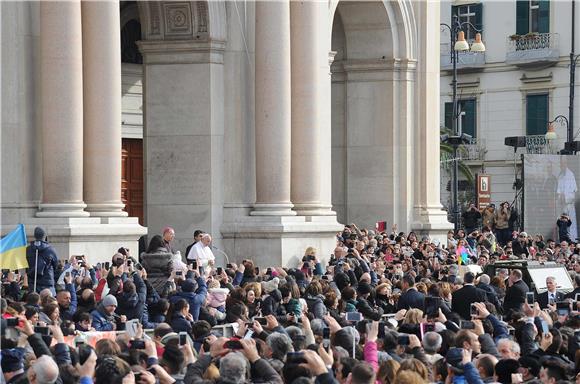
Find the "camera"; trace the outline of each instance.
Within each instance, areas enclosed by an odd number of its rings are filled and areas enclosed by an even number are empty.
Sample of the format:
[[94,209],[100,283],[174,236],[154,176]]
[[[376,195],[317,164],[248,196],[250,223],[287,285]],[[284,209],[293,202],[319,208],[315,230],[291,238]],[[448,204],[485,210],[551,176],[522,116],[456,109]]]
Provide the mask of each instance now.
[[136,350],[140,350],[145,349],[145,341],[143,340],[133,340],[130,345],[130,349]]

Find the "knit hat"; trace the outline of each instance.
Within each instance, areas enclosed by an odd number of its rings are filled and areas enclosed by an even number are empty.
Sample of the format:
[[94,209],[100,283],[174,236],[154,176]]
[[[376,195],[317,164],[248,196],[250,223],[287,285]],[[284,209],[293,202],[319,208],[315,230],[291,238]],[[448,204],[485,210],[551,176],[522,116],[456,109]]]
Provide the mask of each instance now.
[[112,295],[107,295],[103,300],[102,298],[102,303],[104,307],[111,306],[111,305],[118,306],[118,303],[116,297]]
[[44,240],[46,236],[46,234],[45,230],[41,227],[36,227],[34,231],[34,238],[37,240]]
[[279,280],[279,278],[278,277],[274,277],[274,278],[266,282],[262,282],[261,285],[262,285],[262,289],[266,294],[270,294],[273,291],[278,288]]
[[4,373],[10,372],[14,372],[24,368],[24,349],[20,348],[15,348],[11,349],[2,349],[1,354],[1,368]]

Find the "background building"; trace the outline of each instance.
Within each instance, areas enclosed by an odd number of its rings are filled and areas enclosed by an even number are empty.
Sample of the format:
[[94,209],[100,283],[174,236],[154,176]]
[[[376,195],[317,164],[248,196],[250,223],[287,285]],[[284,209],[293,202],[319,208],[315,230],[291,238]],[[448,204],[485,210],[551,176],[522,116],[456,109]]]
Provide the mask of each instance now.
[[183,250],[197,228],[213,234],[216,245],[235,259],[247,257],[274,265],[295,263],[308,245],[316,246],[323,257],[331,252],[342,221],[373,227],[378,220],[398,223],[400,229],[442,235],[449,226],[440,205],[438,128],[439,102],[439,2],[407,1],[349,2],[154,1],[142,2],[2,2],[2,232],[22,221],[30,232],[36,224],[44,225],[62,256],[83,252],[94,260],[107,259],[120,244],[136,250],[138,236],[157,234],[168,224],[176,228],[176,248]]
[[[458,59],[458,94],[462,115],[460,121],[463,132],[473,135],[473,144],[468,146],[463,154],[463,163],[469,167],[473,174],[486,173],[491,175],[491,201],[497,203],[504,201],[513,202],[516,197],[514,163],[514,157],[519,171],[520,153],[555,153],[564,147],[566,139],[566,127],[558,123],[554,125],[558,138],[550,142],[545,139],[548,122],[558,115],[568,116],[570,51],[572,34],[572,1],[519,0],[515,1],[445,1],[441,3],[441,22],[450,23],[453,14],[457,14],[461,22],[468,21],[481,29],[486,49],[486,53],[460,52]],[[441,31],[441,98],[440,121],[442,126],[451,127],[452,105],[451,69],[449,33],[446,29]],[[442,157],[442,202],[445,207],[449,205],[449,155]],[[504,139],[511,136],[526,136],[526,147],[518,149],[515,155],[513,149],[504,145]],[[466,30],[466,39],[473,39],[475,33],[471,30]],[[461,198],[466,201],[474,197],[472,190]],[[580,27],[576,25],[576,41],[580,41]],[[578,23],[580,9],[577,5],[574,13]],[[472,187],[473,183],[459,183],[464,186]]]

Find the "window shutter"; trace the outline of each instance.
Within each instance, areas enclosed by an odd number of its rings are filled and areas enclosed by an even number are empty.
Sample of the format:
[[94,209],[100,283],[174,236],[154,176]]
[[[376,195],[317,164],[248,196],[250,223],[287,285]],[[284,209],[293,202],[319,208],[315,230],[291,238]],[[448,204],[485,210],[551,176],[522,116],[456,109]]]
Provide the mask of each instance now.
[[529,32],[529,0],[516,0],[516,34],[523,35]]
[[550,33],[550,2],[547,0],[543,0],[539,2],[539,9],[538,32],[540,33]]
[[446,102],[444,108],[445,106],[444,119],[444,126],[450,130],[452,129],[452,119],[453,107],[453,103]]
[[474,138],[476,137],[476,123],[477,119],[476,112],[476,99],[470,99],[462,101],[462,108],[461,110],[465,112],[465,114],[462,126],[463,132],[470,135]]
[[471,6],[475,13],[475,25],[476,29],[481,30],[483,29],[483,25],[482,20],[483,15],[482,2]]
[[548,95],[543,94],[541,95],[531,95],[526,97],[526,135],[542,135],[546,133],[548,120]]

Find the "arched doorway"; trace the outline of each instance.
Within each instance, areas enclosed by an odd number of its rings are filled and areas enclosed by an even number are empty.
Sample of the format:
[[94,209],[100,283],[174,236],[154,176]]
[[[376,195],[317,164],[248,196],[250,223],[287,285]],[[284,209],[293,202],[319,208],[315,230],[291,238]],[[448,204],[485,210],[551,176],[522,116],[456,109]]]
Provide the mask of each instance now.
[[332,32],[332,51],[336,53],[331,67],[332,77],[332,201],[340,222],[355,222],[367,227],[373,227],[376,221],[406,223],[411,221],[413,202],[411,181],[413,164],[410,148],[414,130],[413,105],[415,74],[415,63],[412,43],[414,30],[411,23],[403,16],[410,6],[404,2],[370,2],[340,1],[334,14]]
[[132,217],[138,217],[141,225],[145,225],[144,212],[143,153],[143,97],[142,92],[143,58],[137,44],[141,39],[141,25],[138,5],[136,1],[120,1],[120,8],[121,51],[122,91],[122,169],[121,192],[122,200],[125,205],[125,211]]

